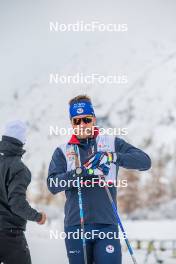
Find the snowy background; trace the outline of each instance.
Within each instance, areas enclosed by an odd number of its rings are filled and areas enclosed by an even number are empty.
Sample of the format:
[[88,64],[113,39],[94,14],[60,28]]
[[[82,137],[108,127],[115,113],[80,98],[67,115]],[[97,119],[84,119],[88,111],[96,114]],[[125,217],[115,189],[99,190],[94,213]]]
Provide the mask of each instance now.
[[[129,187],[126,191],[119,189],[119,207],[126,224],[130,239],[176,239],[174,228],[176,217],[176,135],[175,131],[176,125],[176,20],[175,16],[176,4],[175,0],[135,1],[126,0],[116,1],[62,1],[50,0],[25,1],[16,0],[12,1],[0,1],[0,85],[0,131],[2,135],[5,122],[15,119],[21,119],[28,122],[28,140],[24,160],[33,173],[33,179],[28,192],[29,199],[38,208],[47,210],[49,217],[48,230],[54,221],[62,231],[64,195],[60,194],[54,199],[47,192],[45,182],[49,162],[54,149],[69,138],[69,136],[49,136],[49,126],[70,127],[68,116],[68,100],[81,93],[86,93],[92,97],[99,124],[105,127],[122,128],[127,128],[128,134],[124,139],[137,146],[143,148],[151,156],[153,163],[152,169],[148,172],[142,173],[129,172],[122,170],[120,177],[128,177]],[[63,241],[50,241],[44,231],[33,224],[29,224],[27,232],[29,239],[34,264],[50,262],[50,257],[42,256],[45,251],[48,256],[52,256],[53,264],[58,263],[63,256],[63,263],[67,263]],[[101,85],[97,83],[93,85],[81,84],[49,84],[49,73],[58,73],[68,75],[73,75],[79,72],[86,75],[96,73],[107,75],[120,74],[128,76],[128,84]],[[57,21],[61,23],[75,23],[82,20],[86,23],[97,20],[104,23],[128,24],[128,31],[115,33],[105,32],[69,32],[62,33],[50,32],[48,24],[52,21]],[[145,252],[140,252],[138,257],[144,259]],[[167,259],[165,263],[175,263]],[[130,260],[124,260],[124,263],[130,263]]]

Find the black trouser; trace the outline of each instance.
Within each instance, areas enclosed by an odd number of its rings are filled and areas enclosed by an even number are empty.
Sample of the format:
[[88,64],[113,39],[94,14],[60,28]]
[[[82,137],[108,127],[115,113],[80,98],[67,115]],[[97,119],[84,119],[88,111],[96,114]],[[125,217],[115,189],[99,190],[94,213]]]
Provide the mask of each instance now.
[[24,234],[22,230],[2,230],[4,231],[0,231],[0,264],[1,262],[4,264],[31,264],[31,260],[30,253],[26,239]]

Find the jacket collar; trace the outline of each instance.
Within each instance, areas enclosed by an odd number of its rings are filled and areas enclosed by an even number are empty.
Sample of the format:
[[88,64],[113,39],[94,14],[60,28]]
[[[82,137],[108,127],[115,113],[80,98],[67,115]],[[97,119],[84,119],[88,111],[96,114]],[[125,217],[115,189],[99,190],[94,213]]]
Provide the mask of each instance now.
[[[79,146],[80,142],[79,138],[76,138],[78,137],[74,134],[73,134],[70,139],[68,143],[71,144],[78,144]],[[93,138],[96,138],[97,137],[99,133],[99,130],[96,126],[94,130]]]
[[0,151],[3,155],[8,156],[22,156],[25,152],[25,150],[23,148],[23,143],[20,141],[18,139],[3,135],[2,137],[2,141],[0,141]]
[[7,141],[10,142],[14,144],[22,147],[23,145],[23,143],[19,140],[15,138],[9,136],[3,135],[2,138],[3,141]]

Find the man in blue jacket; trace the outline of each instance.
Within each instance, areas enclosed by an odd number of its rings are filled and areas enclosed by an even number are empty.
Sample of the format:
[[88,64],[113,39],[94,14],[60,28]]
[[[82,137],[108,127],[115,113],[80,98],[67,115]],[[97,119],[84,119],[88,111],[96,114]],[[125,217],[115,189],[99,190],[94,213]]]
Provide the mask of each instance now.
[[[72,136],[69,142],[58,147],[53,154],[49,168],[49,172],[47,182],[50,192],[54,194],[64,191],[66,196],[64,225],[67,236],[65,240],[68,258],[70,264],[81,264],[85,263],[85,259],[83,247],[82,236],[77,239],[71,234],[81,230],[82,221],[84,221],[84,233],[92,235],[86,236],[86,256],[88,264],[102,264],[106,263],[117,264],[122,264],[121,248],[118,236],[118,231],[116,219],[104,188],[101,184],[100,176],[104,175],[105,182],[113,184],[108,186],[115,204],[116,204],[117,189],[114,183],[117,181],[117,175],[119,166],[129,169],[133,169],[142,171],[147,170],[151,167],[151,161],[148,155],[141,150],[133,146],[121,139],[117,137],[106,135],[100,135],[99,130],[95,127],[96,123],[96,119],[91,100],[87,95],[80,95],[70,100],[69,105],[70,117],[71,123],[75,133]],[[78,186],[75,178],[81,185],[81,193],[84,216],[80,224],[80,207],[78,195]],[[112,233],[113,237],[109,238],[107,234]],[[102,240],[100,233],[105,235]],[[84,164],[89,164],[88,168]]]

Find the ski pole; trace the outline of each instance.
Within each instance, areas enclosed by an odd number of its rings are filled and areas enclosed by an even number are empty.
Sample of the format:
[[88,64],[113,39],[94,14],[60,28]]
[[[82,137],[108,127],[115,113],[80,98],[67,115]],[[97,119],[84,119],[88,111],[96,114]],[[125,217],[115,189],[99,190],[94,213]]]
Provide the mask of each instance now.
[[[78,194],[79,204],[80,218],[81,230],[83,245],[84,264],[87,264],[87,259],[86,242],[85,235],[83,234],[85,234],[84,217],[84,212],[82,199],[82,195],[80,183],[80,180],[78,180]],[[80,166],[80,162],[78,156],[78,151],[79,151],[77,146],[75,144],[74,147],[76,157],[75,162],[76,167],[79,167]]]
[[84,214],[83,209],[82,196],[80,184],[79,180],[78,183],[78,191],[79,203],[80,215],[81,229],[83,236],[83,249],[84,259],[84,263],[87,264],[87,259],[86,244],[86,240],[84,235],[85,231],[84,222]]
[[[137,264],[137,261],[135,257],[134,252],[128,239],[125,231],[121,220],[118,213],[117,208],[113,200],[112,196],[108,187],[106,184],[105,180],[104,179],[104,175],[100,175],[98,176],[101,181],[103,179],[105,183],[105,189],[107,194],[113,210],[117,220],[117,222],[119,225],[124,237],[124,239],[126,243],[127,247],[132,259],[133,263],[133,264]],[[91,163],[87,162],[83,165],[86,167],[90,165],[90,164]],[[102,170],[101,168],[98,169]],[[93,151],[92,152],[93,154]]]
[[[105,183],[105,189],[108,196],[109,200],[111,204],[118,223],[123,234],[124,238],[125,241],[130,254],[133,262],[135,264],[137,264],[137,261],[134,255],[133,249],[132,248],[128,239],[125,231],[121,220],[118,213],[117,208],[114,202],[111,194],[109,189],[108,188],[108,187]],[[101,175],[99,178],[102,180],[102,179]]]
[[[117,224],[118,223],[123,234],[124,238],[125,241],[129,252],[131,256],[132,260],[134,264],[137,264],[137,261],[134,255],[133,249],[132,248],[128,239],[125,231],[121,220],[118,213],[117,208],[114,202],[111,194],[107,185],[106,186],[106,182],[104,181],[105,183],[105,189],[107,194],[113,210],[117,220]],[[102,180],[102,179],[104,180],[104,175],[98,177],[100,178],[98,179]],[[83,165],[86,167],[89,165],[89,162],[88,162]]]

